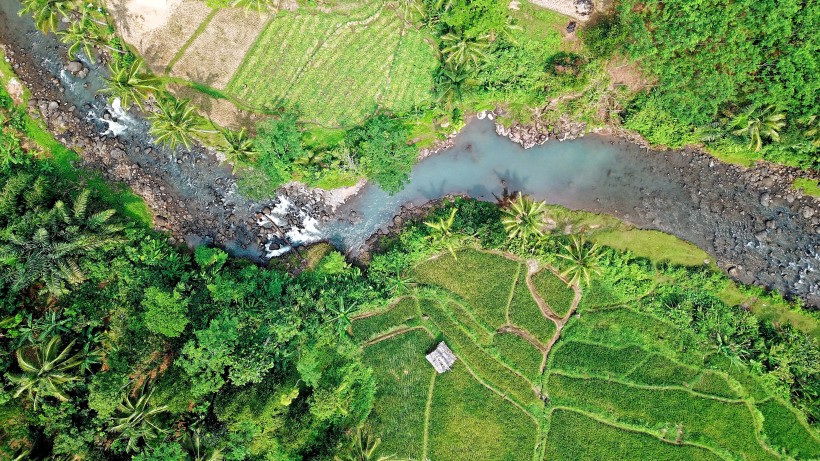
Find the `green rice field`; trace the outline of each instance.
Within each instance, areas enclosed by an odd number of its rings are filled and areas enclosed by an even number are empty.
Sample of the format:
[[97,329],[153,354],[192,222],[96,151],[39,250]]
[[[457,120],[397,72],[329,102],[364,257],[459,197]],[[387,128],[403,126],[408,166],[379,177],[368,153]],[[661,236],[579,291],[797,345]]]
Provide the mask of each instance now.
[[405,111],[432,101],[432,72],[436,62],[433,50],[420,31],[408,25],[397,15],[396,4],[377,0],[350,2],[329,12],[309,8],[279,12],[261,33],[227,86],[227,92],[249,105],[261,109],[287,104],[297,106],[304,121],[328,127],[348,126],[360,122],[379,108],[395,111]]
[[[790,406],[768,392],[754,375],[714,353],[702,353],[694,348],[683,357],[680,346],[692,344],[688,332],[599,292],[595,286],[583,290],[579,303],[573,291],[544,265],[529,273],[524,261],[494,253],[471,249],[458,252],[455,259],[447,253],[418,264],[410,274],[417,285],[414,295],[398,299],[392,306],[354,319],[352,334],[363,342],[365,358],[380,379],[370,423],[383,441],[382,455],[394,454],[402,459],[465,460],[616,460],[633,459],[672,460],[735,460],[816,459],[820,454],[820,438]],[[443,340],[458,357],[451,370],[439,375],[423,357]],[[546,300],[558,321],[548,320],[537,304],[535,294]],[[531,276],[536,293],[532,293],[524,281]],[[561,337],[553,346],[550,340],[557,331]],[[593,302],[582,302],[587,293],[593,295]]]

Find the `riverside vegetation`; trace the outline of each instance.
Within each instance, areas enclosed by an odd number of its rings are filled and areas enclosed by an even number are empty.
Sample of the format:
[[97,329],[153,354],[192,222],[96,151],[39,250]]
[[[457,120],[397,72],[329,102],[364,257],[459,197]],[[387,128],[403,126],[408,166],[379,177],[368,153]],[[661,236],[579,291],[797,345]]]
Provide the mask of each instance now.
[[[598,230],[599,218],[530,201],[527,197],[503,197],[500,205],[460,199],[435,207],[430,215],[381,242],[366,269],[349,265],[339,253],[320,246],[264,269],[214,248],[198,247],[193,253],[167,244],[166,236],[147,229],[151,214],[130,194],[72,167],[71,155],[0,91],[0,452],[5,459],[255,460],[255,459],[618,459],[638,452],[659,459],[811,459],[819,456],[820,350],[815,316],[775,295],[731,283],[674,240],[655,246],[613,225]],[[267,179],[286,180],[314,170],[317,182],[335,168],[313,157],[318,145],[345,152],[356,165],[387,188],[399,187],[415,158],[414,124],[399,114],[379,113],[342,133],[306,128],[290,109],[249,131],[220,129],[201,120],[189,103],[165,93],[163,78],[149,75],[139,60],[121,47],[111,51],[111,96],[143,105],[154,116],[156,137],[178,147],[201,139],[220,140],[245,159],[245,186],[260,193]],[[434,2],[438,16],[408,4],[444,47],[469,69],[507,35],[507,16],[514,14],[486,3],[472,18],[465,7],[482,2]],[[466,77],[442,62],[443,97],[435,103],[452,128],[469,105],[509,97],[510,113],[528,117],[529,101],[515,99],[510,91],[501,98],[473,81],[503,67],[475,67]],[[90,48],[117,44],[104,14],[71,2],[27,2],[43,29],[59,29],[61,15],[103,30]],[[742,131],[743,122],[715,141],[751,151],[759,144],[765,156],[772,136],[754,129]],[[459,357],[454,370],[437,377],[422,357],[438,340],[446,341]],[[616,22],[590,29],[612,50],[625,46],[618,24],[630,24],[628,15],[652,10],[623,10]],[[632,115],[646,121],[665,119],[650,116],[641,103],[671,115],[660,85],[636,100]],[[765,106],[765,117],[743,108],[746,127],[781,125],[780,111]],[[652,128],[653,133],[698,131],[701,121]],[[489,36],[458,36],[492,24],[502,30]],[[758,315],[762,303],[790,314],[777,317]],[[561,100],[567,111],[581,110],[578,101]],[[805,140],[803,125],[793,125],[795,139]],[[573,85],[584,75],[559,76]],[[562,57],[560,69],[579,61]],[[605,61],[588,60],[583,66],[603,66]],[[246,2],[247,7],[266,7],[266,2]],[[798,102],[787,109],[800,116]]]
[[[2,317],[0,324],[4,385],[0,394],[0,448],[5,459],[253,460],[258,459],[465,459],[570,459],[624,456],[611,446],[669,459],[782,458],[811,459],[820,448],[814,423],[820,415],[816,397],[820,380],[817,335],[782,323],[773,323],[727,301],[749,295],[785,306],[778,297],[735,285],[707,266],[689,266],[673,243],[652,249],[653,260],[585,242],[620,232],[616,226],[598,230],[582,224],[593,218],[517,197],[495,204],[460,199],[444,204],[383,243],[365,271],[348,264],[340,254],[322,245],[265,269],[212,248],[199,247],[193,253],[168,245],[164,236],[109,208],[120,201],[80,171],[73,178],[58,169],[59,159],[27,134],[25,115],[2,93],[3,146],[10,146],[0,173]],[[422,356],[436,339],[446,340],[460,358],[452,372],[436,377]],[[550,220],[578,228],[577,236],[548,230]]]
[[[351,184],[366,176],[391,192],[401,187],[417,157],[412,153],[463,126],[464,114],[500,107],[500,124],[531,123],[553,128],[564,116],[586,123],[588,128],[615,124],[639,132],[652,144],[671,147],[703,143],[709,151],[727,161],[745,164],[761,159],[816,170],[820,146],[817,102],[820,37],[810,32],[820,13],[820,6],[809,1],[734,3],[729,10],[720,2],[617,2],[611,12],[596,15],[574,35],[563,32],[567,19],[526,2],[513,9],[502,3],[486,0],[341,1],[325,7],[299,3],[296,12],[277,11],[273,2],[209,2],[209,8],[250,8],[274,15],[224,89],[178,77],[154,75],[115,35],[110,15],[96,3],[24,1],[43,31],[56,30],[73,51],[99,52],[111,64],[110,97],[120,97],[126,107],[132,100],[152,114],[158,141],[186,147],[195,139],[221,149],[240,177],[243,190],[254,198],[271,195],[278,185],[293,179],[327,189]],[[180,86],[210,99],[225,100],[267,120],[222,129],[200,115],[190,100],[171,101]],[[275,59],[265,55],[278,43]],[[69,29],[59,26],[60,18],[68,18]],[[308,27],[317,34],[300,33]],[[334,90],[342,81],[345,91]],[[686,12],[668,16],[667,11]]]

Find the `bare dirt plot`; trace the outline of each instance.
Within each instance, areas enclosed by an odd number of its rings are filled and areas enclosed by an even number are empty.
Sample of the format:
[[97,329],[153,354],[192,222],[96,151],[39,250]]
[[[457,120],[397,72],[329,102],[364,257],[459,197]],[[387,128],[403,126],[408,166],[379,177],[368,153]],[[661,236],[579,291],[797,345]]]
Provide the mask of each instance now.
[[160,74],[212,11],[201,0],[108,0],[108,7],[113,15],[120,35],[128,43],[135,47],[150,68]]
[[221,89],[226,87],[232,76],[243,62],[245,55],[254,43],[257,37],[265,28],[272,15],[271,13],[263,14],[252,12],[239,8],[220,9],[203,30],[191,43],[171,69],[171,74]]

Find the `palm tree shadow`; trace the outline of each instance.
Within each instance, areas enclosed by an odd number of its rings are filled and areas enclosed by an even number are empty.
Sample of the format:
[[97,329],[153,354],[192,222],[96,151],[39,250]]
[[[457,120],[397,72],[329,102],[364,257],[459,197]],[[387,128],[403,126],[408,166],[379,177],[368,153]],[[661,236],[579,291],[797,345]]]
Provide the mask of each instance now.
[[[509,170],[500,173],[494,169],[493,173],[497,176],[505,194],[509,191],[513,194],[519,191],[526,195],[527,191],[525,191],[527,178],[520,176],[519,173]],[[496,196],[497,200],[500,197]]]

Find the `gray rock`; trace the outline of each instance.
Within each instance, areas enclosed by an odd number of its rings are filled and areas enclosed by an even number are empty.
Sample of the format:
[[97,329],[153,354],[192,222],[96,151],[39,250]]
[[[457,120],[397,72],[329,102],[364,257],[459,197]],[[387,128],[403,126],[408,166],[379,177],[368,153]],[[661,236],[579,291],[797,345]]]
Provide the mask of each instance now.
[[66,70],[72,73],[77,73],[81,72],[84,68],[84,67],[81,62],[77,61],[70,61],[65,67]]

